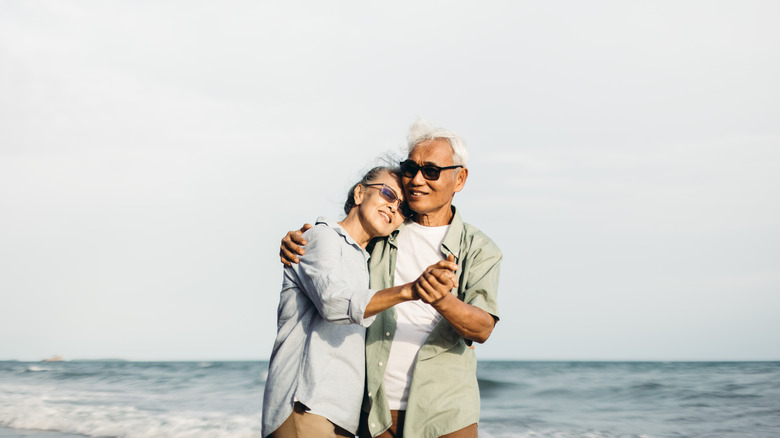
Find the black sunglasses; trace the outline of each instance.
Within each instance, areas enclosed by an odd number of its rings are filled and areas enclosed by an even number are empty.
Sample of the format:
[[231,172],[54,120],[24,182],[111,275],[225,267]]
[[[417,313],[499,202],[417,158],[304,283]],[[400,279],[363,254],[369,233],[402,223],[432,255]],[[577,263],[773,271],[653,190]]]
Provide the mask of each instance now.
[[417,175],[418,171],[422,171],[422,174],[425,179],[430,181],[434,181],[439,179],[441,171],[444,170],[459,168],[463,167],[462,165],[458,165],[442,167],[428,164],[420,166],[415,162],[411,160],[407,160],[400,163],[402,176],[409,178],[413,178]]

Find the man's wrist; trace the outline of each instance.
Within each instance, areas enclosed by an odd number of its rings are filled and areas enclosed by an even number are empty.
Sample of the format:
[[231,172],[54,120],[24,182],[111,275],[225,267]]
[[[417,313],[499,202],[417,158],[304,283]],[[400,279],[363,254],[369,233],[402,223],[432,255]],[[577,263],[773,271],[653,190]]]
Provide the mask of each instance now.
[[448,293],[447,294],[434,301],[428,304],[430,304],[435,309],[441,313],[442,309],[446,311],[447,307],[449,307],[450,298],[452,297],[452,294]]

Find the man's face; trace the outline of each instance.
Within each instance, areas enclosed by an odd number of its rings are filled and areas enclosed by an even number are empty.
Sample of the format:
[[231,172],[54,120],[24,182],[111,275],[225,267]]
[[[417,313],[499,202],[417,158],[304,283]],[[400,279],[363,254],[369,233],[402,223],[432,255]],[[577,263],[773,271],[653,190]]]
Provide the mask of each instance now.
[[[464,168],[442,170],[438,179],[433,181],[425,179],[419,170],[413,177],[402,176],[402,180],[406,194],[406,198],[411,209],[423,217],[429,216],[433,219],[442,218],[449,220],[451,213],[450,208],[454,194],[462,189],[465,183],[468,171]],[[407,158],[420,166],[429,165],[443,167],[455,165],[452,158],[453,150],[447,139],[435,139],[418,144]],[[431,226],[446,225],[446,223],[432,223]]]

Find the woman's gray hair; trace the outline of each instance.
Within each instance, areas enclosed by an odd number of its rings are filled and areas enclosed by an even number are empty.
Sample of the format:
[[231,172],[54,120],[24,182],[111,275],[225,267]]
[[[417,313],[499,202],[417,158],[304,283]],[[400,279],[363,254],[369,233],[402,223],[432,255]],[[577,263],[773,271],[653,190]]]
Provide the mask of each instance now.
[[359,185],[364,186],[378,180],[381,175],[385,173],[389,173],[397,177],[400,175],[400,170],[398,165],[385,164],[376,166],[371,169],[356,183],[349,189],[346,201],[344,205],[344,212],[348,215],[351,210],[356,206],[354,193],[358,186]]
[[418,118],[410,127],[407,137],[407,153],[410,155],[419,143],[436,139],[444,139],[448,141],[453,149],[453,154],[452,158],[454,164],[466,167],[468,160],[468,153],[464,139],[450,130],[438,127],[434,127],[422,118]]

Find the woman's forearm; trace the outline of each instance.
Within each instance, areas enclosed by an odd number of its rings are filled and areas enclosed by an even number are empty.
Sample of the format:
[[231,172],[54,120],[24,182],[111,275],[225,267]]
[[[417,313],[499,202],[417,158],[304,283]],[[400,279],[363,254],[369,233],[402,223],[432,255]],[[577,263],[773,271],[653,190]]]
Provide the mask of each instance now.
[[412,287],[413,283],[409,283],[385,289],[376,292],[368,304],[364,312],[364,319],[375,315],[399,303],[412,300],[417,299],[414,295]]

